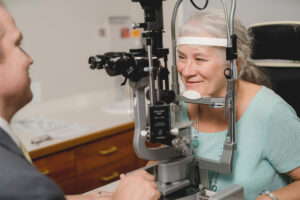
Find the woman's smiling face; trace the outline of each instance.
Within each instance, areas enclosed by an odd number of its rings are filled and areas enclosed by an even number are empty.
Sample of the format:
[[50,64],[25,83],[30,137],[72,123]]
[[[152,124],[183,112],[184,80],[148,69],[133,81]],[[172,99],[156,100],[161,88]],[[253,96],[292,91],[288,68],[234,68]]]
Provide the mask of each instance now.
[[186,90],[194,90],[200,93],[201,96],[224,97],[226,93],[227,81],[224,75],[224,70],[226,67],[225,53],[225,49],[220,49],[220,48],[204,46],[194,45],[179,45],[178,50],[177,48],[178,54],[177,69],[185,86]]

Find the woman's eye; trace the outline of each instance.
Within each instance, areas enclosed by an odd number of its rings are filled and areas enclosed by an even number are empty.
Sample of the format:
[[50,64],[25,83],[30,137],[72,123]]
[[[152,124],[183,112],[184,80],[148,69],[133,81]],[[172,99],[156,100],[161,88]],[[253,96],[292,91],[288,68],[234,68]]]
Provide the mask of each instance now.
[[197,62],[198,61],[205,61],[205,59],[201,58],[195,58]]
[[181,55],[179,55],[178,58],[180,59],[184,59],[185,57]]

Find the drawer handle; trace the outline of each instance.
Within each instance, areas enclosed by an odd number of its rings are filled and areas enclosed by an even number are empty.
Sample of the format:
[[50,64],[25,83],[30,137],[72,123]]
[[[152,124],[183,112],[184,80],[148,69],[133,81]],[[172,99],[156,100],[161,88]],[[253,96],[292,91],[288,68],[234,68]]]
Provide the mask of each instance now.
[[104,150],[100,150],[99,152],[100,154],[105,156],[106,155],[116,152],[118,149],[118,147],[114,146],[113,146],[108,149]]
[[47,169],[44,169],[40,172],[44,175],[49,175],[50,173],[51,172]]
[[101,179],[101,180],[106,182],[116,178],[119,177],[119,173],[117,172],[113,172],[113,174],[109,176],[99,178]]

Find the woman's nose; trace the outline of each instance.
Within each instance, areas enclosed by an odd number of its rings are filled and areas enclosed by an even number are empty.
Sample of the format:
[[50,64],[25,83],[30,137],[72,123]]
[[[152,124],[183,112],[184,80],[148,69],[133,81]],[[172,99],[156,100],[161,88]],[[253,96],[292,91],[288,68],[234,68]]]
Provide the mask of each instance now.
[[184,64],[184,67],[182,71],[182,75],[185,76],[190,76],[195,74],[196,73],[195,69],[196,71],[195,63],[190,60],[186,60],[188,61]]

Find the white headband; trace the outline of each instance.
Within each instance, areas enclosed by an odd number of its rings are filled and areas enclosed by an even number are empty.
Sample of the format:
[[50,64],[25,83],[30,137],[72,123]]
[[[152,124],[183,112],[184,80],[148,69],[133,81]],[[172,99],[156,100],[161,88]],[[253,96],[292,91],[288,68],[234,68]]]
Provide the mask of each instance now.
[[189,45],[199,45],[212,46],[227,47],[227,39],[219,38],[200,37],[179,37],[177,41],[177,46],[180,45],[186,44]]

